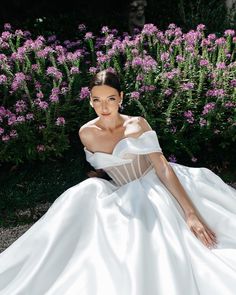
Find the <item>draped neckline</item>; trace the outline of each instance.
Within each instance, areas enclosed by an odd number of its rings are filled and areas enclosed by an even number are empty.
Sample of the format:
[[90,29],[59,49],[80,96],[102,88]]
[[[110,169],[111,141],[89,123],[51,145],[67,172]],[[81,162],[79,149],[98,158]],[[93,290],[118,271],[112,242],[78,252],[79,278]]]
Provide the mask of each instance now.
[[126,141],[130,141],[128,140],[134,141],[138,140],[147,134],[151,132],[155,132],[155,130],[148,130],[146,131],[145,131],[140,135],[136,137],[135,137],[130,136],[123,138],[117,142],[113,149],[112,153],[102,152],[103,151],[92,152],[85,147],[84,146],[84,151],[91,155],[102,154],[110,156],[113,156],[116,150],[120,144]]

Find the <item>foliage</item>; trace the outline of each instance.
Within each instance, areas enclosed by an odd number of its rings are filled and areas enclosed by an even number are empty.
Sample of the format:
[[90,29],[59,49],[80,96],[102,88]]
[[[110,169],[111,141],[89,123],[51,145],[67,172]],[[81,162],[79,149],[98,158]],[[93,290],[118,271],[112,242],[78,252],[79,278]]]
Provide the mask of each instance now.
[[50,157],[61,155],[69,146],[69,134],[77,132],[78,126],[94,116],[88,102],[89,92],[87,87],[91,76],[99,70],[107,68],[118,73],[126,95],[124,101],[125,112],[144,116],[157,131],[166,153],[171,161],[181,158],[185,163],[206,163],[217,165],[223,160],[226,166],[233,153],[236,137],[236,86],[235,71],[236,39],[234,30],[226,30],[222,36],[205,33],[205,25],[199,24],[195,29],[185,33],[173,23],[164,32],[152,24],[146,24],[141,32],[137,31],[134,35],[119,34],[117,30],[103,26],[99,35],[86,31],[85,25],[78,26],[78,38],[74,41],[65,41],[62,45],[54,35],[47,38],[40,36],[33,40],[29,32],[13,31],[10,25],[6,24],[0,40],[1,53],[0,57],[1,71],[0,82],[1,104],[0,113],[1,117],[0,130],[1,137],[0,148],[0,161],[16,163],[38,159],[44,160]]

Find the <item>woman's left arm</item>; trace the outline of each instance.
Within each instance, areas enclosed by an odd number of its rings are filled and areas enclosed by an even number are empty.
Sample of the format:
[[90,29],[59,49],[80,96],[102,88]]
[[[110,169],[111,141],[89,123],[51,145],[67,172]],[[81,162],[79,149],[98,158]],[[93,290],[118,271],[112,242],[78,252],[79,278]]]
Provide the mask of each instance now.
[[[155,152],[148,154],[149,158],[153,165],[155,169],[157,175],[161,181],[170,192],[176,199],[179,203],[185,213],[186,221],[191,230],[195,235],[198,238],[208,247],[213,247],[216,243],[216,236],[214,232],[207,226],[200,215],[200,214],[192,202],[179,180],[170,164],[166,159],[162,152]],[[151,130],[151,127],[145,119],[141,117],[140,122],[143,131]]]
[[155,168],[156,173],[160,180],[176,199],[179,203],[183,209],[184,213],[185,213],[186,221],[191,230],[195,235],[198,238],[208,247],[213,247],[216,243],[216,235],[205,223],[186,192],[175,173],[173,169],[162,153],[156,152],[154,153],[148,154],[151,162],[152,162]]

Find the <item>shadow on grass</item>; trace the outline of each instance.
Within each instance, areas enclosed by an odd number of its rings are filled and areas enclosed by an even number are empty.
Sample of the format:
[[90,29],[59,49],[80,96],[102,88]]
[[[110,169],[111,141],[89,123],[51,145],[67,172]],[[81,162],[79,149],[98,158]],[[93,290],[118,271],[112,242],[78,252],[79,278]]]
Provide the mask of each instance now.
[[[11,167],[8,165],[3,166],[0,173],[0,226],[5,227],[34,222],[42,216],[49,206],[56,199],[68,188],[82,181],[87,178],[86,171],[92,167],[86,162],[84,152],[81,145],[77,142],[63,155],[63,158],[49,159],[44,162],[34,162],[21,165],[17,167]],[[48,204],[48,206],[42,205],[40,210],[40,204]],[[27,211],[27,214],[22,214],[22,211]]]
[[[25,164],[14,168],[8,166],[2,167],[0,174],[0,227],[12,227],[12,226],[28,224],[36,222],[48,209],[53,202],[66,190],[70,187],[77,184],[87,178],[86,174],[88,170],[93,169],[86,160],[82,145],[80,142],[76,141],[71,145],[71,147],[63,156],[63,158],[54,159],[50,159],[45,162],[37,162]],[[220,171],[211,168],[213,172],[220,176],[225,182],[235,185],[236,179],[235,171],[224,170]]]

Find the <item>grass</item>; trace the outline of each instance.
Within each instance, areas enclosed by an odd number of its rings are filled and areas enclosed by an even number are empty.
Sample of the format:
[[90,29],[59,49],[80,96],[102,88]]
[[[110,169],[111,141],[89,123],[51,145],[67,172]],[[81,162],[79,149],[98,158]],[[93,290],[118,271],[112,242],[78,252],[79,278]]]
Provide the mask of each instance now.
[[[0,176],[0,226],[4,227],[15,226],[21,224],[32,223],[36,205],[48,202],[51,203],[61,195],[65,190],[87,178],[86,172],[91,169],[93,169],[86,160],[82,145],[78,139],[71,140],[71,148],[64,154],[63,158],[55,159],[50,159],[45,162],[38,162],[21,165],[17,167],[13,167],[6,165],[1,169]],[[225,169],[225,171],[217,172],[212,170],[227,183],[232,183],[236,182],[235,169]],[[30,215],[25,215],[19,216],[17,213],[18,210],[26,210],[29,209]]]
[[[86,162],[84,152],[81,145],[78,140],[72,143],[72,147],[64,154],[63,158],[54,159],[50,159],[45,162],[38,162],[21,165],[17,167],[10,167],[8,164],[2,167],[0,175],[0,226],[4,226],[28,223],[32,221],[32,217],[36,204],[48,202],[52,203],[62,193],[68,188],[87,178],[86,171],[92,167]],[[31,217],[19,220],[16,213],[17,210],[29,209],[31,210]]]

